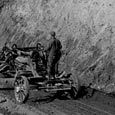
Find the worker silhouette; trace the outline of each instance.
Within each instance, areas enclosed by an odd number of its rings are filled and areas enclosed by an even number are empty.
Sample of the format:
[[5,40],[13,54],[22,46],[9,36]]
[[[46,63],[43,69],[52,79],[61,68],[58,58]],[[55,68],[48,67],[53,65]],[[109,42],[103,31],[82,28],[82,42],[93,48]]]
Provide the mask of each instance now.
[[56,33],[53,31],[49,33],[49,38],[50,38],[48,46],[46,49],[47,55],[48,53],[47,66],[47,70],[49,78],[49,79],[53,79],[56,77],[54,76],[58,74],[58,63],[61,56],[61,51],[62,47],[61,43],[56,37]]

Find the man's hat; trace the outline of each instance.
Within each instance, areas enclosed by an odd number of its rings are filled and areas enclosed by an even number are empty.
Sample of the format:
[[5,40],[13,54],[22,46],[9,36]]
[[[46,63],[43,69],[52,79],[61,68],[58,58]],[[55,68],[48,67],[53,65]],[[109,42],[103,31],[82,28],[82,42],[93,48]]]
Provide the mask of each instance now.
[[53,31],[51,31],[50,34],[52,36],[56,36],[56,33]]

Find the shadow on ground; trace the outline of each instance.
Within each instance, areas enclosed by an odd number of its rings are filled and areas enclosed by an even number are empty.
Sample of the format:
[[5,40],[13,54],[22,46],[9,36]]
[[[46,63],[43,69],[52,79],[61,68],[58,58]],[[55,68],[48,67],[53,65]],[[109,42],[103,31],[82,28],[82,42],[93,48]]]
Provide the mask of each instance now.
[[36,102],[43,103],[49,103],[55,100],[55,99],[62,100],[78,100],[84,98],[89,98],[93,96],[95,91],[96,90],[94,90],[90,88],[81,87],[81,88],[76,98],[75,99],[71,98],[70,93],[68,92],[59,91],[55,93],[41,94],[40,96],[36,97],[32,96],[34,97],[31,97],[32,102],[38,103]]

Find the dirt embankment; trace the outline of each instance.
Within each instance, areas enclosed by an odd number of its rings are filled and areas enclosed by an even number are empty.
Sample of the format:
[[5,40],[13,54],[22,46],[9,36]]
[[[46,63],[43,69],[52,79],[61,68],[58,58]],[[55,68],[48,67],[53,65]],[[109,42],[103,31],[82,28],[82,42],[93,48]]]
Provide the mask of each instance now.
[[[98,63],[96,63],[94,68],[86,72],[83,76],[91,77],[91,81],[95,80],[94,84],[98,86],[100,83],[104,85],[99,87],[104,87],[112,81],[114,81],[114,68],[115,64],[114,59],[114,48],[115,38],[114,40],[115,32],[115,10],[114,8],[115,4],[115,0],[10,0],[5,1],[3,0],[0,3],[0,46],[2,47],[6,40],[10,44],[15,43],[19,46],[34,46],[39,40],[45,47],[47,42],[46,38],[49,31],[51,30],[55,30],[57,34],[57,38],[60,39],[63,45],[63,50],[67,53],[62,58],[60,63],[61,69],[71,72],[76,76],[79,76],[87,67],[93,63],[102,55],[107,51],[108,51],[107,55],[102,58]],[[87,79],[84,80],[87,82]]]

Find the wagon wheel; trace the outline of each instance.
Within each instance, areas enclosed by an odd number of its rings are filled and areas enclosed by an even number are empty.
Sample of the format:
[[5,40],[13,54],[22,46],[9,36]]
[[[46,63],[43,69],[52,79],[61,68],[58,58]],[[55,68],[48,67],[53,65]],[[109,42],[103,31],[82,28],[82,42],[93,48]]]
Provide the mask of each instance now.
[[29,83],[26,77],[22,75],[20,75],[15,79],[14,86],[14,92],[15,98],[18,103],[24,103],[27,99],[29,95]]
[[75,79],[74,76],[71,75],[70,79],[72,83],[71,85],[71,89],[70,92],[69,92],[72,99],[76,99],[78,95],[79,89],[80,88],[78,80],[75,76]]

